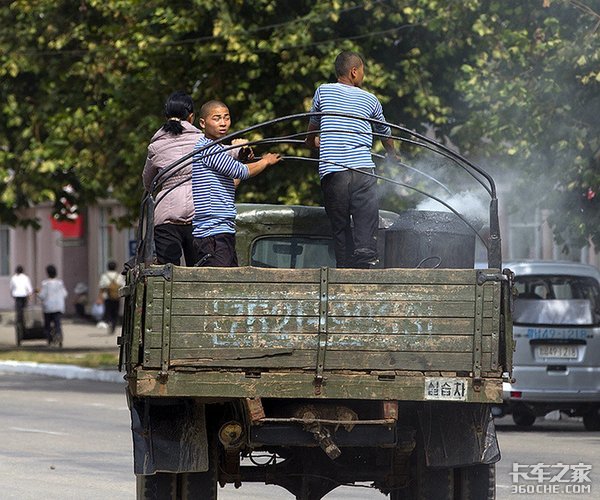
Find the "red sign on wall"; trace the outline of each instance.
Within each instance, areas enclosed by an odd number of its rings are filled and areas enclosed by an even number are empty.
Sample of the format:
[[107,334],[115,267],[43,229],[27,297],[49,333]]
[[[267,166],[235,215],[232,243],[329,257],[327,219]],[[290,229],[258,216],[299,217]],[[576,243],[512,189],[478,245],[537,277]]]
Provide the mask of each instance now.
[[59,220],[52,216],[50,216],[52,229],[61,232],[63,239],[68,239],[83,238],[83,216],[80,214],[73,214],[67,219]]

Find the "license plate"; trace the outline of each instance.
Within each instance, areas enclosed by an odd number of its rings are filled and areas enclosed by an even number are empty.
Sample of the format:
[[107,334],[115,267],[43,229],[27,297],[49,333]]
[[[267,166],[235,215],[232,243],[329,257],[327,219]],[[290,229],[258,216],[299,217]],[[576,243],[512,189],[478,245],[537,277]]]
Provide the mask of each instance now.
[[578,359],[578,350],[577,346],[569,345],[541,345],[535,347],[536,358],[568,359]]
[[461,378],[437,377],[425,378],[424,396],[425,400],[437,400],[460,401],[466,401],[467,397],[468,379]]

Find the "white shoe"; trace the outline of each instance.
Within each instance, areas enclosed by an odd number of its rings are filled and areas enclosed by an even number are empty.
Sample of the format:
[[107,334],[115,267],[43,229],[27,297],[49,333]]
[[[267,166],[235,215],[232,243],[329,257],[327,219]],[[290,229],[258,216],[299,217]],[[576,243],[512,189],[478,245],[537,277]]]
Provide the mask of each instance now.
[[99,321],[96,325],[97,328],[102,329],[107,329],[109,324],[103,321]]

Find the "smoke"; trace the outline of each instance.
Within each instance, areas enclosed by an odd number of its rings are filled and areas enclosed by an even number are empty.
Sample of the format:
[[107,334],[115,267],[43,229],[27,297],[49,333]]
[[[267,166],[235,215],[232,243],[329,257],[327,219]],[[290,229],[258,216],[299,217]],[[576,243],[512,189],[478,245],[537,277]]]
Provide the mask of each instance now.
[[[436,196],[452,207],[457,212],[464,217],[470,222],[482,225],[487,222],[489,213],[488,205],[481,198],[481,196],[469,191],[464,191],[448,197],[447,193],[438,193]],[[417,205],[417,210],[451,212],[447,207],[432,199],[427,198]]]

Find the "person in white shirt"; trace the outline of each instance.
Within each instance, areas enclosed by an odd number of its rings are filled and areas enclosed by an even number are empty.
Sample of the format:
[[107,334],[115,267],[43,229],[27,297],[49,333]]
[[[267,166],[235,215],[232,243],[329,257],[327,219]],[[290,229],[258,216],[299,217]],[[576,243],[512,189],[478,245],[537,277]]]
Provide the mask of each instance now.
[[25,274],[22,266],[18,265],[15,270],[15,274],[10,278],[10,292],[15,301],[15,323],[18,330],[24,328],[24,311],[27,306],[28,299],[34,291],[29,277]]
[[[55,343],[62,347],[62,336],[61,318],[65,310],[65,300],[68,294],[63,281],[57,278],[57,272],[55,266],[49,265],[45,268],[49,279],[43,280],[38,295],[42,303],[42,308],[44,316],[44,330],[49,344]],[[54,331],[52,334],[52,327],[54,327]]]

